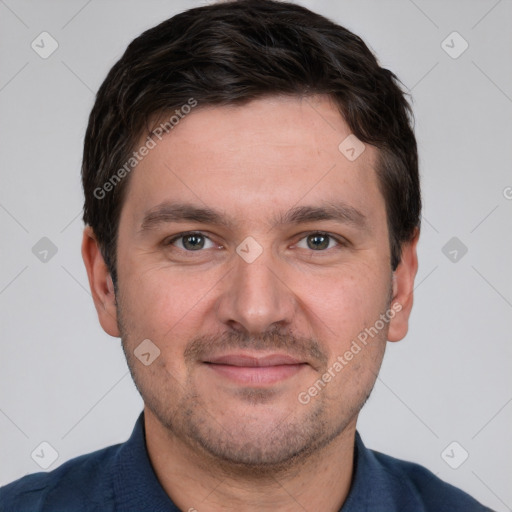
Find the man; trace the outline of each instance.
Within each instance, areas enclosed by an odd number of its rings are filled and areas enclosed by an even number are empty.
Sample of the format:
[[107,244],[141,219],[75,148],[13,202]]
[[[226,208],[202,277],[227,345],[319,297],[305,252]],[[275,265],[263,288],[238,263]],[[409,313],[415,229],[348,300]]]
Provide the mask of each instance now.
[[398,341],[406,335],[413,300],[421,206],[415,138],[410,125],[409,107],[393,73],[381,68],[364,43],[351,32],[297,5],[266,0],[246,0],[216,4],[184,12],[148,31],[132,42],[99,90],[86,133],[82,173],[85,194],[83,256],[100,322],[106,333],[121,338],[128,365],[146,405],[128,442],[74,459],[48,474],[29,475],[1,490],[2,510],[241,511],[478,511],[489,510],[422,467],[367,450],[356,431],[356,419],[374,385],[387,341]]

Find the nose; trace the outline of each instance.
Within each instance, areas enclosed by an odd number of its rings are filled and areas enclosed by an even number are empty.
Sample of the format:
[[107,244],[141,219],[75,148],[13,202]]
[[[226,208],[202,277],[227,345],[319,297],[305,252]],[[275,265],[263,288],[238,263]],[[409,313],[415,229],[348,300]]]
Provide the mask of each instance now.
[[258,335],[276,329],[289,328],[295,311],[295,301],[293,292],[286,281],[283,271],[279,267],[273,256],[264,251],[257,260],[249,263],[236,255],[233,271],[229,272],[224,281],[225,287],[218,299],[217,312],[220,322],[235,330],[251,335]]

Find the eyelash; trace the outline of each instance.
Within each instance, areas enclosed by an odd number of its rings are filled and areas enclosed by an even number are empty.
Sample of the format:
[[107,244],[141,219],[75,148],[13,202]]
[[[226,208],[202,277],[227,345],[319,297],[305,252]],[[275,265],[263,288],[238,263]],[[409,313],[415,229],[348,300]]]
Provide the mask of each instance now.
[[[308,232],[301,237],[295,245],[296,245],[301,241],[310,236],[315,235],[326,236],[335,241],[338,247],[348,246],[348,242],[343,239],[326,232],[320,231],[312,231]],[[188,232],[181,233],[163,242],[165,246],[171,246],[177,241],[187,236],[196,235],[203,237],[207,239],[213,243],[210,237],[202,232],[198,231],[192,231]],[[195,251],[184,249],[178,248],[186,253],[201,252],[205,249]],[[316,251],[312,250],[310,252],[325,252],[328,250],[336,248],[331,246],[331,248]]]

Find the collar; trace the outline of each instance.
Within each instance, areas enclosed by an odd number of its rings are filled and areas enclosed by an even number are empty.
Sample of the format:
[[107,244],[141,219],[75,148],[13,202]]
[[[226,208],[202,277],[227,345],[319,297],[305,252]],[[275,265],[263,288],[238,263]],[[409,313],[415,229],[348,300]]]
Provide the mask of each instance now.
[[[128,441],[120,445],[115,457],[115,466],[113,474],[114,499],[116,504],[116,509],[131,512],[139,512],[143,510],[150,510],[154,512],[180,512],[168,496],[160,484],[149,459],[145,441],[144,412],[138,418]],[[396,476],[389,473],[379,462],[373,452],[365,447],[359,434],[356,431],[354,453],[354,470],[350,491],[340,512],[362,512],[370,510],[375,511],[377,504],[379,510],[391,512],[397,508],[396,491],[404,491],[404,482],[397,481]]]
[[154,512],[180,512],[170,499],[159,482],[151,464],[146,447],[143,411],[139,416],[131,435],[127,442],[121,444],[116,455],[113,486],[116,509],[128,512],[139,512],[143,510],[150,510]]

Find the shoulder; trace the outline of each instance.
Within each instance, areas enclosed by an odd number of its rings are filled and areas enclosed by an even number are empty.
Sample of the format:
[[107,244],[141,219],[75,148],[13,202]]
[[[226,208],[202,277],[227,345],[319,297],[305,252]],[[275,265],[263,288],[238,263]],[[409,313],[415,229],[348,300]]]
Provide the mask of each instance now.
[[492,512],[490,508],[485,507],[469,495],[456,487],[443,481],[426,468],[418,464],[398,459],[370,449],[371,454],[393,482],[395,489],[399,490],[402,499],[406,498],[411,503],[421,504],[421,510],[427,512],[440,512],[444,511],[457,512]]
[[0,503],[2,512],[22,512],[57,511],[108,510],[107,503],[113,503],[113,497],[111,481],[112,469],[116,453],[121,445],[114,445],[95,452],[77,457],[68,461],[51,472],[43,472],[27,475],[5,486],[0,488]]

